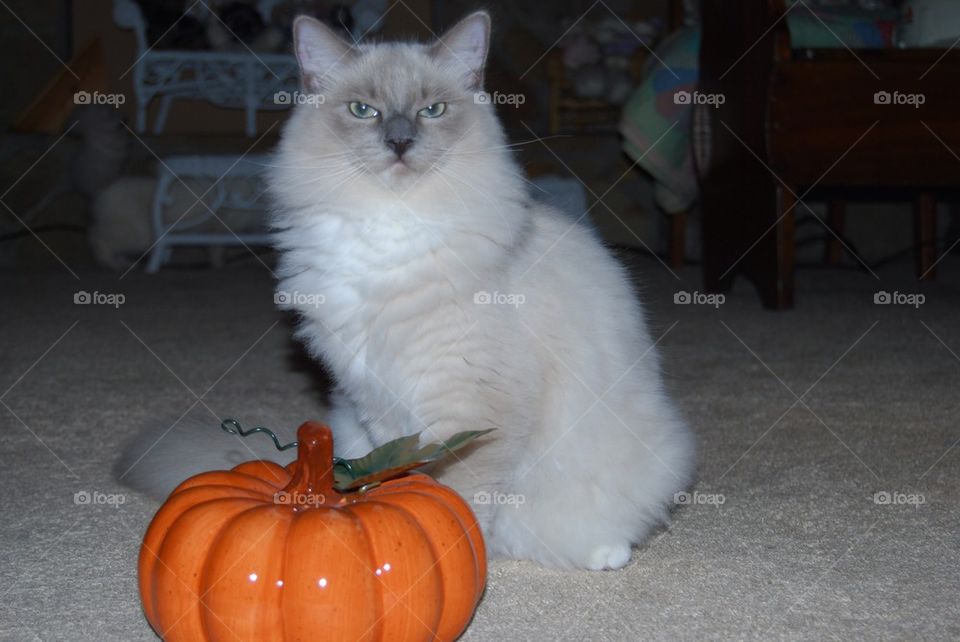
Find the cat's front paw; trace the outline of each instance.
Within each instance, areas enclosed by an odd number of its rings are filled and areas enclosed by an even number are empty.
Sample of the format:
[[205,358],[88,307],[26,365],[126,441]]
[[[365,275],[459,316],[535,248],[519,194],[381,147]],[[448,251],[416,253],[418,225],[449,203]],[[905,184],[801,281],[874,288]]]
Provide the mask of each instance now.
[[586,563],[586,568],[590,570],[617,570],[623,567],[629,562],[631,555],[631,550],[630,546],[621,544],[612,546],[602,545],[596,547],[589,553]]

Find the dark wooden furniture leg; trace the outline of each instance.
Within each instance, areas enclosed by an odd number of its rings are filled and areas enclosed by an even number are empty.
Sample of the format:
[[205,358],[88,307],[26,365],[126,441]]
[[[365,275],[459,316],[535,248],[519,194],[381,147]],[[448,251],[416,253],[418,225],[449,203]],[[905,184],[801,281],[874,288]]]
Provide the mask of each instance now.
[[[725,96],[721,105],[708,108],[710,140],[705,162],[699,169],[701,178],[701,217],[703,244],[703,276],[705,290],[715,292],[729,290],[736,275],[747,277],[757,288],[764,306],[778,310],[793,306],[793,251],[794,229],[791,195],[780,187],[767,158],[767,129],[761,114],[767,113],[769,106],[769,82],[774,60],[775,34],[770,27],[772,20],[760,3],[751,11],[733,11],[727,2],[704,2],[702,6],[704,26],[700,56],[699,92]],[[746,53],[742,45],[752,43]]]
[[795,236],[795,211],[797,202],[794,192],[781,186],[775,188],[776,200],[775,207],[767,209],[774,213],[776,218],[768,225],[767,232],[761,239],[745,261],[744,274],[750,278],[757,288],[764,307],[779,310],[792,308],[794,304]]
[[929,192],[924,192],[919,195],[915,205],[914,221],[916,230],[917,256],[917,264],[918,276],[920,280],[929,281],[935,280],[936,276],[935,264],[937,260],[936,233],[936,210],[937,204],[935,195]]

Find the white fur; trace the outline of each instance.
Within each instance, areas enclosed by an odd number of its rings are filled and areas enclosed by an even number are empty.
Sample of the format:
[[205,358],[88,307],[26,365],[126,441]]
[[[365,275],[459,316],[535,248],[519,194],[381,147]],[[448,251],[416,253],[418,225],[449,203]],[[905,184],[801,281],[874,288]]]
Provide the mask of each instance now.
[[[693,446],[687,429],[662,390],[656,353],[626,275],[590,233],[549,209],[506,211],[507,216],[529,222],[514,245],[501,246],[463,233],[452,234],[439,227],[433,233],[379,222],[377,234],[364,229],[369,217],[404,216],[387,200],[363,212],[340,214],[329,203],[318,216],[330,220],[287,235],[282,291],[323,294],[324,304],[298,308],[304,319],[299,335],[336,373],[347,402],[355,405],[360,421],[351,422],[344,411],[331,421],[346,455],[353,456],[389,439],[423,430],[428,439],[444,439],[459,431],[495,427],[499,430],[466,458],[441,470],[438,477],[470,500],[502,493],[523,498],[523,505],[473,504],[494,552],[551,565],[593,568],[618,567],[627,562],[629,547],[666,518],[669,502],[691,477]],[[474,304],[474,294],[481,291],[524,295],[526,301],[518,307]],[[460,196],[483,217],[491,206],[479,197]],[[420,202],[416,216],[429,221],[429,206]],[[480,191],[497,194],[497,184],[479,184]],[[611,551],[606,559],[594,551]]]
[[[158,180],[151,177],[128,176],[117,179],[95,197],[92,204],[92,219],[88,234],[88,240],[95,258],[101,266],[120,271],[126,269],[150,251],[156,239],[152,221],[152,207]],[[224,230],[223,225],[208,213],[215,198],[209,194],[213,181],[209,179],[185,179],[183,184],[175,180],[169,188],[169,200],[164,211],[164,222],[190,228],[194,232],[220,232]],[[236,233],[262,229],[262,212],[221,208],[217,215]],[[216,265],[222,262],[222,247],[210,247],[208,253],[212,264]],[[194,196],[207,194],[201,203]]]
[[[480,446],[433,472],[472,502],[493,553],[559,567],[619,568],[628,562],[631,547],[667,518],[673,496],[691,480],[695,448],[689,431],[663,390],[657,355],[628,276],[591,231],[528,198],[518,169],[506,153],[492,106],[463,106],[476,111],[471,129],[415,180],[392,182],[391,170],[358,172],[344,182],[342,171],[326,177],[321,160],[338,154],[338,137],[311,108],[299,110],[289,122],[278,154],[273,189],[279,203],[277,245],[282,253],[279,286],[303,320],[298,333],[312,353],[330,367],[339,382],[338,401],[331,421],[342,455],[354,456],[395,437],[424,431],[424,440],[446,439],[458,431],[496,427]],[[476,303],[481,292],[523,296],[522,305]],[[420,50],[411,50],[405,74],[414,76]],[[461,29],[476,43],[476,29]],[[374,45],[359,55],[377,55]]]
[[[357,456],[391,439],[423,431],[423,440],[440,440],[464,430],[496,428],[494,432],[430,471],[472,503],[492,553],[563,568],[616,569],[628,563],[631,548],[667,519],[674,494],[685,488],[694,470],[694,445],[691,433],[664,391],[656,350],[628,275],[590,230],[530,198],[519,170],[510,157],[493,106],[472,100],[474,78],[464,78],[461,65],[441,61],[446,54],[423,46],[386,44],[352,50],[340,68],[328,69],[301,59],[303,66],[325,75],[323,108],[302,104],[287,124],[272,177],[281,292],[302,320],[297,333],[312,354],[326,364],[339,382],[330,416],[339,456]],[[444,120],[417,121],[418,138],[402,165],[377,138],[377,121],[350,120],[345,101],[364,100],[389,113],[392,98],[411,114],[437,98],[430,92],[443,92],[448,105]],[[459,31],[468,42],[444,41],[454,51],[470,50],[489,19],[477,13]],[[300,20],[298,51],[336,51],[334,46],[302,41],[333,36]],[[481,302],[482,293],[513,296],[518,305]]]

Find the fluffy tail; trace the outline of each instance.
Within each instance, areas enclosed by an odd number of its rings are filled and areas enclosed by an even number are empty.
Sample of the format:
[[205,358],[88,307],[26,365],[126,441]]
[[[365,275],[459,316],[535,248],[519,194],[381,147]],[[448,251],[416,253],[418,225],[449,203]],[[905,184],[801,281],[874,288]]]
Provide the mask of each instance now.
[[[164,499],[179,483],[192,476],[209,470],[227,470],[247,460],[266,459],[285,465],[296,457],[296,449],[278,451],[273,442],[265,434],[245,438],[225,432],[220,427],[220,422],[207,415],[186,416],[174,424],[176,417],[165,423],[159,421],[147,427],[127,445],[114,468],[114,475],[122,483],[157,499]],[[288,443],[294,439],[295,426],[286,431],[275,430],[282,443]],[[254,427],[245,425],[245,430]]]

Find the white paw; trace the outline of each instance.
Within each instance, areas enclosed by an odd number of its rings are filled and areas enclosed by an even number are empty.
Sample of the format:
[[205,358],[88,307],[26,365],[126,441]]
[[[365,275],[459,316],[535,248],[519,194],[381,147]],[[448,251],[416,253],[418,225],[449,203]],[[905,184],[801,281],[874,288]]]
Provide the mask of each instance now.
[[627,564],[631,556],[631,550],[629,546],[625,545],[609,546],[603,545],[597,547],[592,550],[588,557],[586,567],[590,570],[616,570],[621,568]]

